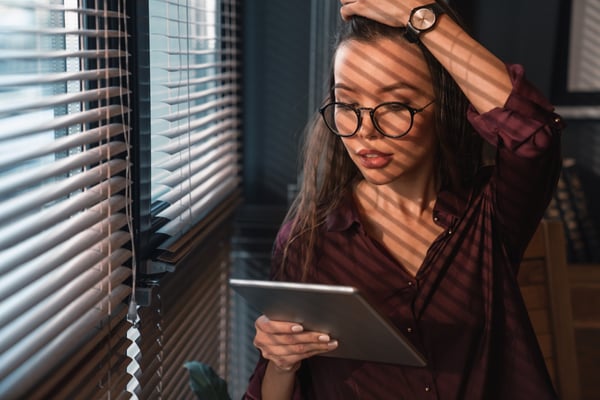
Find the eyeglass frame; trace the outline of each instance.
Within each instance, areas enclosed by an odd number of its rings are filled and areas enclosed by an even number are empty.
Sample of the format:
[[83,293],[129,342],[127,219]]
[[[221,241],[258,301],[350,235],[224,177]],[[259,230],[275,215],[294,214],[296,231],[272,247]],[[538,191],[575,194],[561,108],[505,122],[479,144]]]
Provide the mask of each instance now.
[[[411,130],[414,124],[414,116],[419,113],[423,112],[426,108],[435,102],[436,99],[432,100],[424,106],[419,108],[415,108],[405,103],[394,101],[381,103],[373,107],[357,107],[351,104],[340,102],[331,102],[326,104],[319,108],[319,111],[326,126],[331,132],[337,136],[346,138],[354,136],[361,128],[363,120],[362,111],[368,111],[373,125],[378,132],[382,135],[389,138],[400,138],[406,136]],[[377,109],[383,106],[391,105],[391,104],[404,106],[408,110],[411,116],[409,128],[405,132],[399,135],[390,135],[385,133],[380,127],[374,116]],[[340,134],[330,127],[325,116],[325,112],[326,108],[337,105],[336,104],[342,105],[352,110],[357,114],[358,122],[356,129],[350,134]]]

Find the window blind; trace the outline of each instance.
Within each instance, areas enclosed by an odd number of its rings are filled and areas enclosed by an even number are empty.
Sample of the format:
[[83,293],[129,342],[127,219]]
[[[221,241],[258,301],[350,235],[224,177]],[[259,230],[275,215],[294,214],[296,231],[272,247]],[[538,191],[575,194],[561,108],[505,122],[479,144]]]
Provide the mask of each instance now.
[[150,0],[149,5],[149,19],[151,134],[151,198],[156,239],[164,255],[157,258],[173,263],[182,258],[181,249],[189,250],[191,246],[182,246],[181,241],[194,240],[189,233],[203,223],[208,226],[218,207],[228,203],[232,206],[226,210],[219,208],[218,215],[231,214],[236,202],[230,199],[240,197],[240,159],[239,155],[240,119],[239,35],[237,5],[235,0]]
[[227,369],[228,287],[227,282],[230,253],[229,238],[231,234],[226,227],[221,227],[203,242],[202,246],[195,247],[177,267],[177,271],[166,275],[152,292],[152,300],[150,306],[140,308],[139,335],[136,340],[138,352],[134,355],[137,361],[137,384],[133,392],[141,399],[196,399],[191,389],[189,373],[183,366],[188,361],[199,361],[211,366],[220,377],[227,377]]
[[0,0],[0,398],[117,398],[124,395],[128,381],[127,366],[128,329],[126,300],[130,294],[131,262],[129,151],[129,108],[127,30],[124,0],[105,1],[66,0],[14,1]]

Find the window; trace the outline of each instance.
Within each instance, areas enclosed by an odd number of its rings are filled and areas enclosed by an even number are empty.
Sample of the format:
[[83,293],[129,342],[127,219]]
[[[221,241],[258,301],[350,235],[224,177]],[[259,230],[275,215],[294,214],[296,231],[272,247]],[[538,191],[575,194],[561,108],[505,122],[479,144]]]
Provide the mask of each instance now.
[[98,398],[123,391],[128,381],[125,371],[128,361],[124,350],[127,346],[126,300],[130,294],[131,261],[129,153],[129,109],[127,29],[122,2],[84,2],[65,0],[40,2],[22,1],[0,1],[0,373],[0,397],[7,398]]
[[[154,258],[175,264],[182,256],[182,242],[198,239],[199,229],[210,230],[209,223],[215,216],[229,215],[239,197],[240,175],[238,142],[240,127],[240,90],[237,10],[236,1],[198,0],[183,0],[177,1],[151,0],[148,5],[149,20],[150,110],[150,180],[151,184],[150,203],[153,241],[166,255],[154,252]],[[158,268],[145,271],[151,273],[162,272],[160,263]]]
[[[190,395],[184,360],[200,360],[214,365],[222,376],[226,373],[227,285],[229,224],[225,223],[240,200],[239,155],[240,126],[238,1],[234,0],[152,0],[144,3],[121,0],[0,0],[0,398],[111,398],[121,396],[148,398],[156,394]],[[131,324],[136,282],[155,284],[134,328]],[[154,276],[167,270],[176,272],[161,280]]]
[[[137,298],[140,309],[140,321],[133,356],[138,366],[132,370],[139,384],[131,389],[140,398],[183,398],[189,391],[188,375],[182,365],[187,361],[196,360],[212,365],[221,376],[226,375],[228,303],[227,273],[230,261],[229,247],[232,213],[240,199],[239,146],[241,124],[239,60],[239,0],[151,0],[144,6],[136,3],[138,41],[137,92],[142,100],[147,97],[149,102],[139,106],[140,144],[136,150],[149,149],[148,154],[141,153],[139,165],[142,186],[140,190],[139,246],[141,278]],[[149,31],[146,44],[142,35]]]

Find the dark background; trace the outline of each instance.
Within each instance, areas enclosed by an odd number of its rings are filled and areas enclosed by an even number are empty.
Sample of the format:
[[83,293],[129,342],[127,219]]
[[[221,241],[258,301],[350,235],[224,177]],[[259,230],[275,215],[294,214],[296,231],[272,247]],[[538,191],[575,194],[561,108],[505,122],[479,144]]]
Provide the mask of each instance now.
[[[298,151],[298,142],[311,112],[309,107],[315,88],[310,82],[311,44],[311,8],[322,1],[308,1],[254,0],[244,4],[244,74],[245,78],[244,157],[245,204],[266,207],[283,207],[287,205],[289,185],[296,182]],[[503,1],[481,0],[458,0],[452,2],[460,11],[475,37],[506,62],[524,64],[530,80],[554,101],[561,81],[560,76],[565,60],[559,56],[568,38],[563,22],[570,17],[561,10],[561,0],[507,0]],[[599,182],[600,170],[600,119],[567,119],[568,126],[564,134],[564,156],[575,159],[578,173],[582,181],[589,210],[596,227],[600,226],[600,207],[595,206],[600,200]],[[330,0],[332,9],[337,7],[338,1]]]

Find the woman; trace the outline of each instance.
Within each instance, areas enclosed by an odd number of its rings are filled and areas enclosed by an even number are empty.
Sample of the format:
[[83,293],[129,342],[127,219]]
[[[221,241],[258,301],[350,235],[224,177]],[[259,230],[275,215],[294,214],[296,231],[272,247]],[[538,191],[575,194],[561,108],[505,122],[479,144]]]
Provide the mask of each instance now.
[[[428,367],[418,368],[317,356],[339,345],[325,333],[305,331],[301,324],[257,318],[255,344],[262,354],[246,394],[246,399],[550,399],[556,397],[518,289],[516,276],[521,257],[545,210],[555,186],[560,166],[560,134],[562,123],[550,104],[528,83],[520,66],[504,64],[467,34],[445,2],[433,3],[416,0],[342,0],[341,16],[345,20],[334,55],[330,91],[307,141],[301,191],[276,239],[273,261],[273,279],[355,286],[412,341],[427,359]],[[483,140],[495,147],[494,166],[483,166],[481,154]]]

